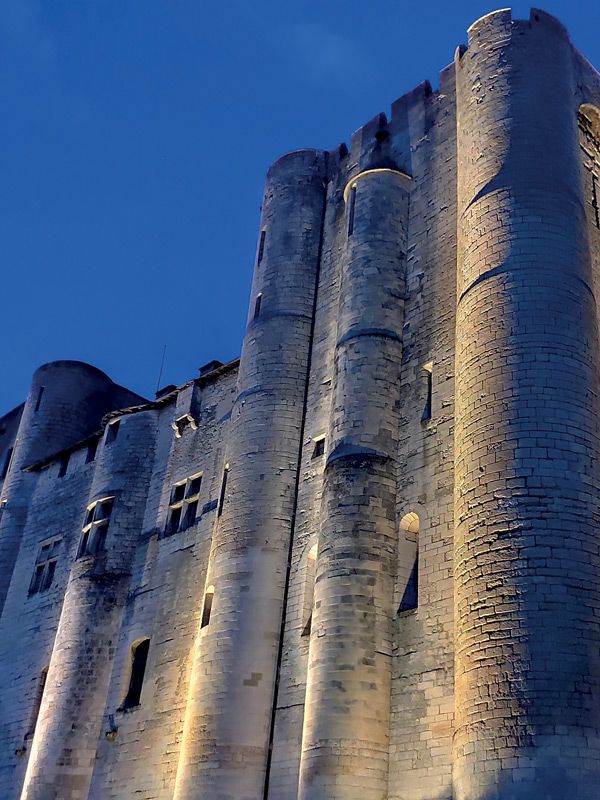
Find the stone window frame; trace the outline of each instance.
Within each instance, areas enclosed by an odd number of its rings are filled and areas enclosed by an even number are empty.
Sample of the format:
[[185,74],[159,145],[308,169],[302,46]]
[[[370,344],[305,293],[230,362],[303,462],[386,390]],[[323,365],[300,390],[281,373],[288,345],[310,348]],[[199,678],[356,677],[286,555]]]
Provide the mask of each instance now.
[[194,525],[196,521],[203,475],[203,471],[199,471],[173,484],[171,490],[166,523],[164,533],[165,537],[170,536],[183,531]]
[[41,543],[40,545],[28,591],[28,597],[45,592],[51,587],[54,579],[58,557],[58,551],[62,542],[62,536],[58,535],[51,538]]
[[188,427],[195,431],[198,429],[197,422],[191,414],[185,413],[174,420],[171,426],[175,433],[175,438],[181,438],[184,430]]
[[99,498],[87,506],[82,533],[78,550],[77,559],[86,556],[95,555],[104,549],[107,532],[114,505],[115,495]]

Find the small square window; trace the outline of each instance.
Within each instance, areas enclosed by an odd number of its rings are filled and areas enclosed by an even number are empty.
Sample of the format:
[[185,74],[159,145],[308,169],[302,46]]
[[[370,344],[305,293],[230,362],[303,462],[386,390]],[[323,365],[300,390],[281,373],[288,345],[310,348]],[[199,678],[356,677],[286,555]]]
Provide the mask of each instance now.
[[186,484],[187,483],[183,482],[179,484],[176,484],[173,488],[171,496],[171,503],[174,503],[182,501],[185,495]]
[[313,451],[312,458],[317,458],[323,456],[325,452],[325,438],[326,437],[322,436],[314,439],[314,447]]

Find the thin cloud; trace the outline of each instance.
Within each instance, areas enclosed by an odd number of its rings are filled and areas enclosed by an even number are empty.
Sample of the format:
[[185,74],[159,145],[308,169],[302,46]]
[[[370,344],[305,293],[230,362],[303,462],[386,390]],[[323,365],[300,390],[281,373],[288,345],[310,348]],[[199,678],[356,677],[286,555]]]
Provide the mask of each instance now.
[[329,80],[338,83],[355,82],[366,83],[373,78],[373,66],[361,44],[343,32],[330,30],[316,23],[307,22],[293,25],[279,31],[278,41],[289,57],[294,59],[307,77],[313,81]]

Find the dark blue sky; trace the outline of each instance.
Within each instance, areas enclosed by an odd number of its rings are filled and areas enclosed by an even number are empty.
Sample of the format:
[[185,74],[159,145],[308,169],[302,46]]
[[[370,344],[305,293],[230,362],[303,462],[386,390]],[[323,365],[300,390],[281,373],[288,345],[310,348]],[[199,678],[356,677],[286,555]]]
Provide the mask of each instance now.
[[[45,361],[64,358],[83,359],[101,368],[116,380],[149,397],[154,393],[164,344],[168,347],[162,383],[180,383],[196,375],[197,367],[214,357],[224,361],[238,355],[244,326],[264,173],[272,159],[300,146],[330,148],[349,138],[352,131],[426,77],[436,86],[438,71],[451,61],[456,44],[466,41],[466,27],[495,6],[491,2],[379,0],[374,4],[349,0],[101,0],[1,0],[0,5],[0,234],[3,261],[1,331],[3,372],[0,387],[0,414],[25,398],[32,370]],[[595,0],[555,0],[542,6],[567,24],[574,42],[594,64],[600,65],[600,4]],[[528,4],[514,3],[514,17],[528,17]]]

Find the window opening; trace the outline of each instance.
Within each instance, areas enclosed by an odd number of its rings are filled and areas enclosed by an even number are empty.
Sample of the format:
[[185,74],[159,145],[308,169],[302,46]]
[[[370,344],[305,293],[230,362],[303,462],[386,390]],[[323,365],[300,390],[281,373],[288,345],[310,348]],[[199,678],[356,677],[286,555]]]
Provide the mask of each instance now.
[[114,496],[99,499],[87,507],[77,558],[89,555],[94,555],[104,549],[105,541],[114,502]]
[[194,418],[190,414],[186,413],[178,418],[173,422],[171,426],[175,432],[176,438],[181,438],[183,431],[189,426],[193,430],[197,430],[197,424]]
[[229,464],[226,464],[224,468],[220,493],[218,508],[218,516],[222,515],[223,508],[225,497],[229,468]]
[[312,457],[314,459],[323,456],[325,451],[325,436],[314,437],[314,447]]
[[33,707],[30,716],[27,732],[25,735],[25,740],[30,740],[33,736],[36,728],[44,692],[47,679],[48,667],[43,669],[38,678]]
[[3,480],[5,479],[8,473],[10,466],[12,458],[14,448],[12,447],[8,449],[4,463],[2,471],[1,478]]
[[595,220],[596,227],[600,229],[600,214],[598,202],[598,180],[595,174],[592,173],[592,207],[594,208]]
[[356,200],[356,185],[351,187],[350,192],[348,204],[348,229],[347,233],[348,237],[352,236],[354,227],[355,210]]
[[258,252],[257,262],[259,265],[262,261],[264,255],[264,251],[266,234],[266,230],[262,229],[260,233],[260,236]]
[[44,387],[40,387],[39,389],[37,398],[35,406],[35,412],[38,412],[39,409],[41,404],[42,399],[45,389]]
[[62,538],[58,537],[41,545],[36,561],[28,592],[28,596],[46,591],[51,587],[55,575],[58,553]]
[[305,579],[302,626],[301,636],[309,636],[311,631],[313,609],[316,568],[317,545],[314,544],[309,551],[306,562]]
[[128,690],[120,710],[125,710],[133,708],[140,705],[141,695],[146,668],[149,649],[150,639],[147,638],[132,646],[131,657],[131,670]]
[[418,546],[419,524],[419,518],[416,513],[410,512],[403,517],[400,523],[400,529],[404,534],[404,538],[401,544],[401,559],[404,566],[404,574],[399,570],[401,579],[404,583],[400,604],[398,609],[398,613],[418,608],[419,559]]
[[94,438],[94,441],[89,444],[87,450],[86,459],[86,463],[90,463],[90,462],[94,461],[97,451],[99,440]]
[[259,293],[256,298],[255,302],[254,313],[254,317],[253,317],[255,320],[260,316],[262,300],[262,293]]
[[60,478],[65,476],[67,472],[70,456],[66,455],[60,458],[59,467],[58,477]]
[[197,473],[173,485],[170,498],[165,535],[171,535],[184,530],[195,524],[199,502],[199,496],[202,479],[202,473]]
[[205,595],[202,614],[200,629],[207,627],[209,625],[213,602],[214,594],[214,586],[212,585],[207,588]]
[[433,362],[429,362],[422,367],[426,378],[426,398],[421,418],[421,423],[428,422],[432,416],[432,378]]
[[119,431],[120,423],[120,419],[118,419],[109,423],[106,431],[105,446],[110,444],[116,440]]

